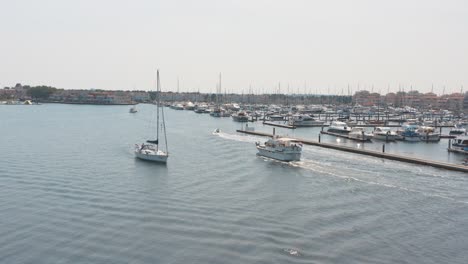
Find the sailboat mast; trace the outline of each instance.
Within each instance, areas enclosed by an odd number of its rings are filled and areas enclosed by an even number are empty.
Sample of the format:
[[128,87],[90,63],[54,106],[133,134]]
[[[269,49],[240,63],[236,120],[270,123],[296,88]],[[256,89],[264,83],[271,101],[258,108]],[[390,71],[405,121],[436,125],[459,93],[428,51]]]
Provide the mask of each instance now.
[[157,87],[156,96],[157,102],[156,100],[157,108],[157,120],[156,124],[157,130],[157,139],[156,137],[157,145],[157,150],[159,150],[159,113],[160,97],[160,93],[159,88],[160,90],[159,70],[157,70]]
[[[165,121],[164,107],[161,107],[162,123],[162,129],[164,132],[164,137],[165,143],[164,143],[167,156],[169,153],[167,141],[167,133]],[[159,70],[158,73],[158,81],[159,93],[161,94],[162,92],[162,88],[160,84],[159,74]],[[158,102],[158,110],[159,108],[160,102]],[[158,149],[159,147],[159,141],[158,143]],[[159,114],[159,111],[158,112]]]
[[[219,91],[218,94],[220,94],[222,90],[220,89],[222,89],[221,82],[221,73],[219,73],[219,88],[218,86]],[[218,110],[220,108],[220,104],[219,99],[217,103],[218,105]]]

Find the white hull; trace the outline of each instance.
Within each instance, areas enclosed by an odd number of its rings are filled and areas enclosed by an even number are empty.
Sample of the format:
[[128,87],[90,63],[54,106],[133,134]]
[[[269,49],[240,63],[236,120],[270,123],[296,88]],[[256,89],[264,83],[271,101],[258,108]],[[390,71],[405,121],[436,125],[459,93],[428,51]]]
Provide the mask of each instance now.
[[152,151],[142,150],[143,151],[137,150],[135,152],[135,156],[138,158],[143,160],[156,162],[165,163],[167,162],[168,156],[167,154],[161,151],[159,151],[156,153]]
[[398,136],[396,135],[388,135],[388,139],[386,134],[374,134],[373,139],[387,141],[385,140],[392,141],[396,141]]
[[333,133],[338,133],[347,134],[351,131],[349,130],[348,130],[340,128],[335,128],[329,127],[327,131]]
[[412,136],[414,137],[403,136],[403,140],[405,141],[412,142],[416,142],[421,141],[420,136]]
[[436,142],[440,141],[440,135],[438,134],[431,134],[429,135],[422,135],[420,136],[420,140],[426,142]]
[[300,161],[301,156],[301,152],[280,152],[272,150],[265,149],[264,147],[258,146],[257,147],[258,151],[257,155],[266,157],[282,161],[287,161],[285,162],[294,161]]
[[354,133],[350,133],[348,134],[349,138],[352,138],[360,140],[367,141],[371,140],[373,137],[372,135],[364,134],[365,135]]

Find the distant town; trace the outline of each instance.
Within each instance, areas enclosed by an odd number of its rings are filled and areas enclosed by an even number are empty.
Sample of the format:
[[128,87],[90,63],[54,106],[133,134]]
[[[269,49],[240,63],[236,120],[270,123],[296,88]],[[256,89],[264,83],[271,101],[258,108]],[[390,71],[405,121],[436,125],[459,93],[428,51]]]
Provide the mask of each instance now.
[[[286,105],[293,104],[297,105],[304,104],[338,105],[349,104],[369,107],[374,106],[387,106],[400,107],[407,106],[422,110],[449,110],[455,113],[468,113],[468,92],[438,95],[432,92],[421,93],[416,90],[393,92],[382,95],[378,93],[362,90],[356,92],[352,95],[283,94],[279,93],[269,94],[255,94],[249,93],[245,94],[225,93],[175,92],[169,91],[161,93],[161,100],[168,102],[178,102],[187,101],[212,103],[216,101],[241,103],[246,104],[277,104]],[[94,89],[84,90],[75,90],[59,89],[48,86],[33,86],[18,84],[0,89],[0,101],[4,104],[12,104],[27,101],[43,103],[87,104],[108,105],[128,105],[140,103],[151,103],[155,98],[155,92],[141,91],[99,90]]]

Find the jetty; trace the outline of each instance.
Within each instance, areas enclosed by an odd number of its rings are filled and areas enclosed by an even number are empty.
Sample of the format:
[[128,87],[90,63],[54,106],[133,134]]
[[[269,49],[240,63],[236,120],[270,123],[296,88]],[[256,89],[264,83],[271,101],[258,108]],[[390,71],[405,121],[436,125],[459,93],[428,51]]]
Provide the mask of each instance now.
[[362,139],[351,137],[347,134],[339,133],[334,133],[326,131],[321,131],[320,133],[322,134],[329,135],[337,137],[345,138],[351,140],[362,142],[371,142],[371,140],[369,139]]
[[[352,147],[345,146],[334,144],[328,143],[324,143],[320,142],[320,134],[319,137],[319,141],[316,141],[298,138],[292,138],[301,142],[306,145],[311,145],[326,148],[347,152],[359,154],[403,162],[422,165],[431,166],[437,168],[468,173],[468,166],[454,164],[411,157],[395,154],[385,153],[385,143],[382,148],[382,152],[369,150],[359,149]],[[261,132],[241,130],[236,130],[237,132],[247,134],[260,136],[273,137],[274,133],[272,134]]]
[[266,125],[278,127],[291,129],[295,129],[297,127],[295,126],[288,125],[286,124],[282,124],[270,122],[263,122],[264,125]]

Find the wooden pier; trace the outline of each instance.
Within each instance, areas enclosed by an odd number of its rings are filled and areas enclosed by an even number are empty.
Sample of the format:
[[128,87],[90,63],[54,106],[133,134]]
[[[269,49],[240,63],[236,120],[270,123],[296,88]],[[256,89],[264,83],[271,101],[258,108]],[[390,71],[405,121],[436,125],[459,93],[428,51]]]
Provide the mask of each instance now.
[[371,142],[371,140],[369,139],[366,140],[362,139],[355,138],[351,137],[347,134],[334,133],[326,131],[321,131],[320,133],[322,134],[329,135],[337,137],[345,138],[351,140],[362,142]]
[[[468,173],[468,166],[447,163],[423,159],[404,156],[396,154],[390,154],[384,152],[384,147],[382,152],[369,150],[359,149],[353,147],[343,146],[335,144],[327,143],[322,143],[319,141],[315,141],[304,139],[298,138],[294,138],[294,139],[303,143],[303,144],[310,145],[343,151],[353,153],[376,157],[391,160],[422,165],[431,166],[437,168]],[[237,132],[242,133],[253,135],[271,137],[274,135],[268,133],[251,131],[237,130]]]
[[282,124],[270,122],[263,122],[264,125],[266,125],[278,127],[291,129],[295,129],[297,127],[295,126],[291,126],[286,124]]

